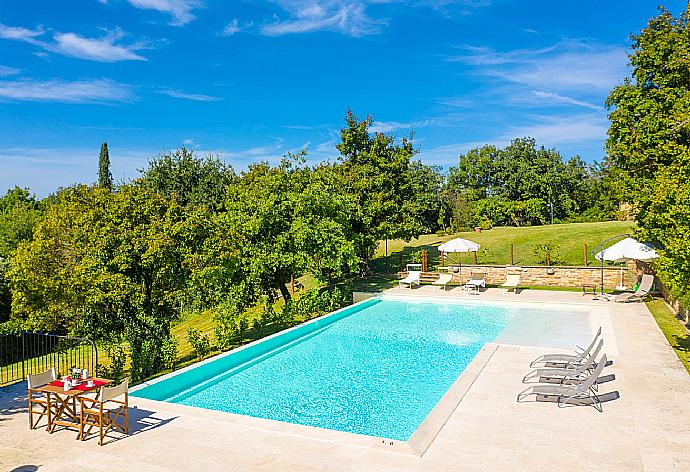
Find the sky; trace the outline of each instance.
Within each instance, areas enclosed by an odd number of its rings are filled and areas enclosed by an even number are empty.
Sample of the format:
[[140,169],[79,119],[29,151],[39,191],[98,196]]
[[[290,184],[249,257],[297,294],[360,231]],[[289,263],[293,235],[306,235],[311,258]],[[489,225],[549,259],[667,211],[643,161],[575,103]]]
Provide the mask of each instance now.
[[285,153],[306,148],[311,162],[337,159],[335,146],[347,110],[375,119],[372,129],[403,137],[412,131],[422,162],[447,168],[455,164],[460,154],[483,144],[505,145],[515,137],[532,136],[540,146],[554,147],[566,157],[577,155],[590,162],[603,159],[608,116],[603,104],[609,91],[629,75],[627,56],[631,33],[640,31],[661,3],[677,15],[686,1],[625,0],[558,2],[535,0],[74,0],[63,2],[0,1],[0,193],[16,185],[29,188],[42,198],[62,186],[96,181],[100,143],[108,141],[115,180],[131,180],[155,155],[185,146],[201,154],[213,153],[240,171],[255,161],[277,162]]

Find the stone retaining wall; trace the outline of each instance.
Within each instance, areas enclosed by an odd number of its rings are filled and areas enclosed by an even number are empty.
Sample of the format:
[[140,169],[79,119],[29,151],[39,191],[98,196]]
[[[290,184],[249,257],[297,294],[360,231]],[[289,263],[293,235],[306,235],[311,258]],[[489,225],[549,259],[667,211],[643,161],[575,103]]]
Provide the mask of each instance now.
[[[487,284],[494,285],[499,285],[505,282],[507,274],[520,274],[520,285],[531,286],[545,286],[578,287],[585,283],[594,284],[598,286],[601,282],[601,268],[596,266],[516,266],[494,265],[465,265],[460,268],[453,268],[453,283],[457,284],[466,282],[473,272],[484,272]],[[606,288],[612,289],[620,285],[620,267],[604,267],[604,284]],[[628,265],[623,270],[623,283],[629,288],[633,279],[629,278],[635,274]],[[436,273],[425,273],[422,281],[430,281],[436,278]]]

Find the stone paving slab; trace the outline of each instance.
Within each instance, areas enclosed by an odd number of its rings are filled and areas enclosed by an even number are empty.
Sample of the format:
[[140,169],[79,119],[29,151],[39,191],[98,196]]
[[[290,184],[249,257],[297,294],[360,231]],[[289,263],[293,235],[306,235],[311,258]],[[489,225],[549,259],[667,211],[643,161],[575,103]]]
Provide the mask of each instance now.
[[602,391],[618,391],[621,398],[605,403],[603,414],[590,407],[558,408],[555,404],[538,402],[516,403],[515,396],[523,387],[521,380],[531,359],[548,350],[534,346],[498,345],[423,455],[399,453],[372,446],[367,440],[358,445],[340,441],[337,434],[325,431],[321,438],[296,434],[288,425],[272,429],[258,426],[249,418],[230,419],[222,415],[192,413],[175,405],[150,402],[131,409],[131,434],[99,447],[96,440],[76,441],[76,432],[65,430],[50,435],[43,429],[29,431],[25,404],[26,398],[23,386],[0,389],[0,470],[55,471],[216,471],[239,470],[274,471],[547,471],[690,471],[690,378],[643,304],[619,304],[595,302],[577,293],[527,290],[515,296],[493,288],[477,296],[423,287],[415,290],[395,289],[389,293],[441,297],[472,297],[476,299],[587,305],[600,312],[595,319],[609,322],[604,328],[605,352],[609,352],[615,363],[604,372],[615,374],[616,380],[601,385]]

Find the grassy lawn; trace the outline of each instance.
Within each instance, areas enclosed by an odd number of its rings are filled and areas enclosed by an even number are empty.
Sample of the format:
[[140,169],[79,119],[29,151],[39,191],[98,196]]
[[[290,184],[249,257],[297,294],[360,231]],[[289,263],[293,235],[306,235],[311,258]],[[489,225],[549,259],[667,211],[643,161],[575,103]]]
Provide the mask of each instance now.
[[[559,246],[558,255],[551,261],[555,265],[584,265],[583,244],[587,244],[589,253],[604,240],[618,234],[630,232],[633,226],[632,222],[615,222],[580,223],[523,227],[497,227],[480,233],[468,232],[442,236],[432,235],[425,235],[407,242],[400,240],[388,240],[388,257],[385,256],[385,242],[380,243],[371,266],[377,273],[392,273],[398,270],[400,252],[407,261],[411,253],[423,249],[428,251],[430,265],[436,265],[439,257],[437,246],[444,242],[457,237],[471,240],[480,244],[481,248],[477,255],[477,263],[482,264],[509,264],[509,245],[514,244],[514,265],[540,265],[533,251],[533,244],[547,242],[556,242]],[[465,264],[472,263],[472,253],[453,254],[453,260]],[[588,255],[589,264],[596,263],[592,256]]]
[[690,375],[690,333],[679,319],[677,318],[663,299],[657,299],[646,304],[653,316],[680,360],[683,364]]

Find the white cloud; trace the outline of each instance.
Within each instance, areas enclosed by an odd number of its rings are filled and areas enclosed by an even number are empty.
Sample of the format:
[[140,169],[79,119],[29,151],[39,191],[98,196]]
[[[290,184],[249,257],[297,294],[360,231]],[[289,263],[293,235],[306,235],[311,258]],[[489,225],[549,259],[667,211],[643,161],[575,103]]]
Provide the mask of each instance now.
[[409,122],[398,122],[394,121],[386,122],[375,122],[369,127],[369,131],[372,132],[387,133],[398,130],[408,130],[434,126],[443,126],[447,120],[442,118],[434,118],[432,119],[428,119]]
[[594,110],[604,110],[604,107],[585,101],[576,99],[571,97],[560,95],[555,93],[540,91],[532,91],[532,95],[539,98],[543,99],[549,102],[572,105],[587,108]]
[[4,66],[0,65],[0,76],[9,76],[19,74],[21,71],[21,69],[13,68],[15,67]]
[[282,9],[290,15],[290,19],[284,20],[277,19],[274,23],[265,24],[261,29],[262,33],[269,36],[275,36],[298,33],[306,33],[318,31],[333,31],[356,37],[379,33],[381,26],[386,24],[385,20],[371,18],[367,15],[365,3],[360,1],[328,0],[278,0],[277,2]]
[[[97,169],[93,164],[98,157],[101,141],[92,142],[89,148],[40,148],[18,147],[0,149],[0,193],[15,186],[28,187],[41,199],[61,187],[65,187],[78,183],[90,184],[97,180]],[[120,149],[116,143],[108,142],[112,163],[112,174],[116,181],[130,180],[138,175],[137,169],[145,167],[150,157],[157,154],[156,150],[134,150]]]
[[116,44],[125,35],[119,28],[109,32],[101,38],[87,38],[71,32],[54,34],[55,42],[51,43],[38,39],[45,32],[41,29],[34,30],[18,27],[10,27],[0,24],[0,38],[5,39],[23,41],[41,48],[47,51],[77,58],[102,62],[116,62],[130,60],[147,60],[133,51],[144,48],[141,43],[128,45]]
[[172,97],[177,98],[196,101],[208,102],[213,101],[218,101],[222,98],[203,94],[187,93],[181,91],[169,89],[163,89],[158,91],[158,93]]
[[4,39],[17,40],[30,41],[34,38],[40,36],[44,33],[44,30],[42,29],[33,30],[21,27],[12,27],[0,24],[0,38]]
[[538,144],[542,144],[546,146],[555,146],[565,144],[580,144],[584,142],[604,141],[609,125],[608,121],[605,115],[597,113],[555,116],[550,115],[533,117],[534,124],[509,128],[502,138],[507,139],[527,136],[535,138]]
[[252,27],[254,22],[248,22],[241,26],[240,27],[239,20],[235,17],[222,31],[220,36],[231,36],[244,31]]
[[134,99],[131,87],[108,79],[98,79],[74,81],[50,80],[42,81],[26,79],[28,80],[0,81],[0,100],[50,102],[77,103],[97,103],[126,102]]
[[624,47],[592,43],[574,40],[567,40],[548,47],[535,49],[518,49],[502,53],[486,47],[463,46],[464,54],[447,57],[448,61],[463,63],[474,67],[479,74],[499,78],[505,81],[524,85],[541,90],[571,90],[593,92],[607,92],[614,86],[618,84],[628,75],[626,51]]
[[140,9],[149,9],[170,14],[173,18],[170,24],[174,26],[182,26],[197,18],[192,12],[195,8],[203,7],[203,3],[198,0],[127,0],[131,5]]
[[129,46],[118,45],[114,43],[124,35],[119,29],[114,32],[108,33],[105,37],[96,39],[92,38],[86,38],[73,33],[57,33],[53,36],[56,42],[52,49],[64,55],[73,57],[101,62],[115,62],[131,60],[138,60],[145,61],[145,58],[135,53],[134,50],[141,47],[137,45]]

